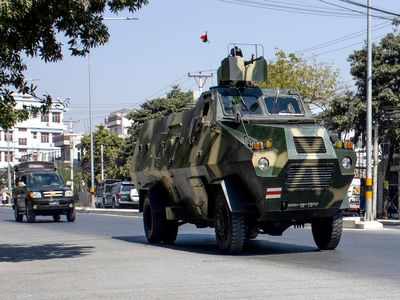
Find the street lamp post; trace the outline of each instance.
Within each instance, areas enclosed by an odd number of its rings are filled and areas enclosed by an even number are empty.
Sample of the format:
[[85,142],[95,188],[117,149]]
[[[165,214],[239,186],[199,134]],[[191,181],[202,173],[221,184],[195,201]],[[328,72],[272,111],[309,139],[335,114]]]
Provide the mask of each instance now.
[[[91,70],[90,55],[90,51],[88,54],[88,90],[89,104],[89,119],[90,141],[90,155],[91,177],[91,186],[90,190],[91,194],[91,201],[90,205],[93,206],[94,202],[95,183],[94,164],[94,145],[93,130],[92,126],[93,126],[92,104],[91,81]],[[124,21],[139,20],[138,18],[132,17],[108,17],[103,19],[103,20],[112,21]]]

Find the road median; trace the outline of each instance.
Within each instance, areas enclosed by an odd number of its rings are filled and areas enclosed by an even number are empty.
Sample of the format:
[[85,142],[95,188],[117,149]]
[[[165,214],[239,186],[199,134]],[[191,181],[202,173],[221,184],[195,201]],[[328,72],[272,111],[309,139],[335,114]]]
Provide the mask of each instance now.
[[127,216],[137,216],[142,215],[140,214],[138,209],[116,209],[98,208],[80,207],[76,207],[76,211],[80,213],[86,213],[99,214],[106,215]]

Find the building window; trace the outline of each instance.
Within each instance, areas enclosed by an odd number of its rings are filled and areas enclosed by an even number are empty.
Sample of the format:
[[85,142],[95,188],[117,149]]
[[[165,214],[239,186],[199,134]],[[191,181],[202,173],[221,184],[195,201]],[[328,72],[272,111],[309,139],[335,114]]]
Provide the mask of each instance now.
[[56,123],[60,123],[61,121],[61,113],[59,112],[53,112],[52,115],[52,122]]
[[32,132],[32,137],[33,139],[37,139],[37,132]]
[[18,140],[18,144],[21,145],[27,145],[27,138],[19,138]]
[[49,143],[49,133],[43,133],[42,131],[41,136],[41,142],[44,143]]
[[13,153],[11,152],[5,152],[5,161],[8,162],[12,162],[13,160]]
[[26,132],[27,130],[27,128],[18,128],[18,131],[21,132]]
[[49,114],[42,114],[41,117],[41,122],[49,122]]
[[5,141],[10,142],[14,141],[13,140],[13,132],[5,132]]

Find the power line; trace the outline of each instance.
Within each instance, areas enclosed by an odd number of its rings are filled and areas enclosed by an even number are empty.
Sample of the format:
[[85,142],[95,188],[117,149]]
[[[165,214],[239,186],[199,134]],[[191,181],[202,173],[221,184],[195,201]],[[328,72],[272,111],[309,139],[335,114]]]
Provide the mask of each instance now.
[[[327,5],[329,5],[335,7],[342,8],[342,9],[358,13],[364,16],[366,16],[366,14],[365,12],[353,9],[350,8],[345,6],[334,3],[324,0],[317,0]],[[377,18],[389,20],[393,21],[393,18],[388,18],[383,16],[373,15],[371,14],[372,17]]]
[[341,13],[333,11],[325,10],[317,10],[305,9],[298,6],[290,6],[278,5],[256,2],[258,1],[240,0],[217,0],[217,1],[235,5],[265,9],[290,13],[294,13],[304,15],[324,16],[337,17],[360,17],[360,15],[346,12]]
[[353,5],[369,9],[382,13],[388,14],[393,16],[400,17],[400,14],[395,12],[389,11],[385,9],[381,9],[367,5],[355,1],[349,0],[336,0],[338,1]]
[[[349,40],[362,36],[366,31],[367,30],[363,30],[355,32],[354,32],[337,38],[332,40],[328,41],[303,49],[293,52],[296,53],[303,53],[317,50],[329,47],[330,46]],[[387,27],[388,26],[392,23],[388,23],[384,22],[376,25],[374,27],[375,30],[380,30]]]

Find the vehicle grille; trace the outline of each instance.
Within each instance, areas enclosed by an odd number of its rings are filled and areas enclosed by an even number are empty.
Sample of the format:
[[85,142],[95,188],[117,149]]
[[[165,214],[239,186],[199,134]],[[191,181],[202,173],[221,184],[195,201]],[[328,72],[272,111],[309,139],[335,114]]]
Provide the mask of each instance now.
[[333,176],[334,170],[334,165],[332,164],[307,165],[303,164],[291,164],[288,168],[286,174],[286,178],[285,182],[286,186],[286,190],[290,191],[307,190],[319,190],[324,189],[329,187]]
[[326,150],[323,138],[321,137],[294,137],[294,142],[296,147],[296,151],[299,153],[326,153]]
[[45,191],[47,192],[43,192],[43,196],[46,197],[61,197],[65,194],[64,193],[63,191]]

